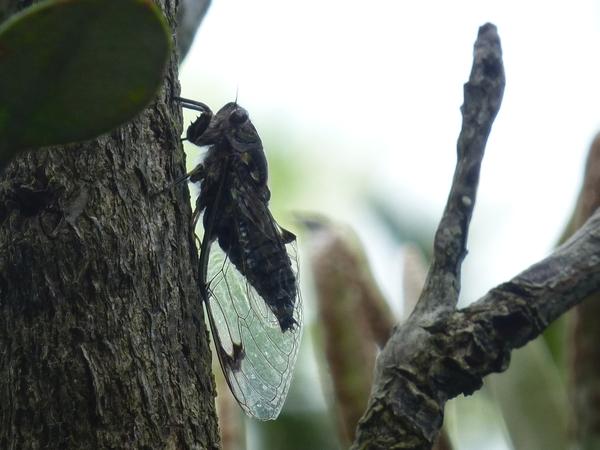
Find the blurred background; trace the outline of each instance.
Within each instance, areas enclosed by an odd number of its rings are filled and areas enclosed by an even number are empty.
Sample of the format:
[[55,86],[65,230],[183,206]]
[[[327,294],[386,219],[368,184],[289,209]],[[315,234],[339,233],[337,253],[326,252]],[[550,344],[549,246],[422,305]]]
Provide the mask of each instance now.
[[[181,69],[182,96],[208,103],[214,110],[235,99],[247,109],[263,141],[270,168],[271,203],[276,219],[300,235],[300,251],[305,254],[312,238],[294,223],[296,214],[319,213],[354,230],[363,245],[376,280],[398,318],[403,313],[402,278],[405,245],[413,243],[428,256],[437,222],[443,209],[454,170],[456,142],[461,124],[462,85],[468,80],[478,27],[489,21],[497,26],[502,42],[507,83],[503,103],[488,142],[463,271],[462,307],[479,298],[487,291],[548,254],[556,244],[574,209],[589,145],[600,128],[600,1],[516,1],[429,1],[413,2],[330,0],[295,2],[271,0],[213,0]],[[566,449],[568,405],[560,325],[554,335],[515,352],[509,372],[488,377],[485,388],[469,398],[460,398],[447,403],[445,424],[455,449]],[[247,420],[244,427],[245,449],[342,449],[336,435],[336,420],[320,344],[311,272],[304,256],[301,275],[305,314],[305,335],[289,398],[279,420],[270,424]],[[189,168],[199,161],[202,152],[190,145],[187,149]],[[196,116],[186,112],[186,124]]]

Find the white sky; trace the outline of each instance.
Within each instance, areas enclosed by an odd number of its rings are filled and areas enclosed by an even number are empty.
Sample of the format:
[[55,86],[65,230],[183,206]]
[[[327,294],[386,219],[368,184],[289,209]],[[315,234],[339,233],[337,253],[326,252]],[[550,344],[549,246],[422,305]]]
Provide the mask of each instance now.
[[[362,187],[386,193],[393,204],[395,196],[412,199],[416,213],[437,219],[444,204],[455,161],[455,143],[459,132],[463,85],[470,71],[473,45],[479,26],[488,21],[497,24],[502,41],[507,82],[503,104],[490,138],[484,163],[464,274],[470,280],[462,296],[471,300],[546,254],[560,232],[578,191],[587,146],[600,126],[600,1],[453,1],[422,1],[418,2],[318,0],[296,2],[277,0],[214,0],[182,71],[182,94],[208,102],[216,109],[239,93],[239,102],[249,110],[259,131],[277,122],[321,164],[338,169],[330,185],[323,185],[320,209],[331,212],[339,208],[342,221],[348,217],[341,194],[360,178]],[[335,199],[337,205],[328,204],[322,198]]]
[[[352,212],[354,193],[362,188],[385,194],[391,203],[405,204],[408,197],[416,215],[438,219],[443,207],[455,164],[455,145],[460,127],[461,88],[470,73],[473,46],[479,26],[488,21],[497,25],[502,42],[507,83],[503,104],[489,139],[469,241],[469,254],[464,264],[464,301],[472,300],[549,253],[571,211],[580,183],[587,147],[600,126],[600,2],[591,0],[569,1],[397,1],[307,0],[300,2],[280,0],[214,0],[182,70],[182,95],[207,102],[215,109],[234,98],[239,87],[239,103],[248,109],[259,131],[280,123],[279,139],[286,135],[320,165],[332,169],[330,183],[314,182],[322,190],[300,207],[324,211],[357,227],[363,239],[384,252],[387,240]],[[377,273],[384,273],[384,264],[375,260]],[[270,143],[262,136],[268,155]],[[388,260],[372,253],[373,259]],[[397,286],[387,283],[388,292]]]

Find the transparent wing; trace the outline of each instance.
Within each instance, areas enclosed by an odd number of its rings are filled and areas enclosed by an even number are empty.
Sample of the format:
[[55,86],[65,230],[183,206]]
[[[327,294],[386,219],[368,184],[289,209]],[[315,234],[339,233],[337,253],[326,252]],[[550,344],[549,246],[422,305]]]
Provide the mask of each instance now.
[[[282,332],[278,321],[263,299],[229,260],[218,244],[214,242],[210,247],[207,280],[208,299],[207,308],[215,345],[225,377],[236,399],[247,414],[262,420],[276,419],[287,396],[300,344],[302,321],[302,308],[300,295],[298,290],[293,316],[298,325],[292,329]],[[285,245],[297,280],[297,259],[295,242]]]

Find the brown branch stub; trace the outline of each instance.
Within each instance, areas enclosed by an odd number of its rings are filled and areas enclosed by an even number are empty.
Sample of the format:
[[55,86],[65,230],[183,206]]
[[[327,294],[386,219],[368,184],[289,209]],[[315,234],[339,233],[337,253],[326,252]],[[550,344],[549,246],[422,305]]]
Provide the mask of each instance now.
[[[570,416],[570,436],[574,448],[596,448],[600,442],[600,386],[598,382],[600,375],[600,348],[597,343],[600,339],[600,330],[597,324],[597,319],[600,314],[600,293],[596,293],[583,301],[580,305],[573,309],[567,325],[569,340],[569,397],[571,401],[572,409]],[[565,238],[574,232],[594,211],[600,207],[600,134],[597,134],[590,148],[584,174],[584,179],[577,203],[569,225],[563,237]]]
[[481,164],[486,144],[492,125],[501,105],[505,83],[500,40],[495,26],[488,23],[480,28],[474,48],[474,61],[469,80],[464,87],[464,102],[462,108],[463,122],[457,145],[457,163],[451,189],[444,212],[435,236],[433,261],[428,274],[423,291],[412,317],[416,319],[428,321],[439,312],[450,312],[455,309],[460,289],[460,271],[462,262],[466,254],[466,244],[469,226],[475,202]]
[[316,216],[300,218],[310,237],[311,244],[309,254],[314,282],[319,321],[319,335],[327,369],[320,371],[325,385],[331,386],[332,404],[337,421],[338,434],[342,445],[350,445],[358,422],[367,404],[376,356],[376,345],[384,346],[396,321],[372,276],[364,251],[357,238],[350,230]]

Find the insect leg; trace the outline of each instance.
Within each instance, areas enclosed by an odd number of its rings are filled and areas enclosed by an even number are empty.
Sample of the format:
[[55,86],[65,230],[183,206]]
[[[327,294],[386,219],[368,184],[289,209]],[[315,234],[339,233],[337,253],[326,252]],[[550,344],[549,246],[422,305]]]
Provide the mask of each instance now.
[[180,102],[183,107],[190,109],[196,110],[202,112],[208,113],[212,115],[211,109],[205,104],[201,102],[188,99],[177,96],[175,96],[174,99]]
[[199,139],[204,133],[212,120],[213,114],[210,108],[204,103],[180,97],[175,97],[173,98],[181,103],[182,107],[198,111],[202,113],[195,121],[191,123],[186,132],[186,139],[193,143],[197,143]]
[[193,182],[201,181],[204,177],[205,173],[204,167],[202,164],[198,164],[192,171],[181,176],[172,182],[162,189],[154,192],[150,195],[153,197],[157,195],[165,192],[171,189],[181,183],[189,179]]
[[187,140],[197,145],[199,145],[200,138],[204,133],[207,129],[209,125],[212,118],[212,114],[208,113],[203,113],[193,122],[189,125],[186,132],[186,136]]
[[197,223],[200,217],[202,209],[201,204],[201,196],[198,196],[196,200],[196,205],[193,212],[192,217],[192,230],[196,230]]

